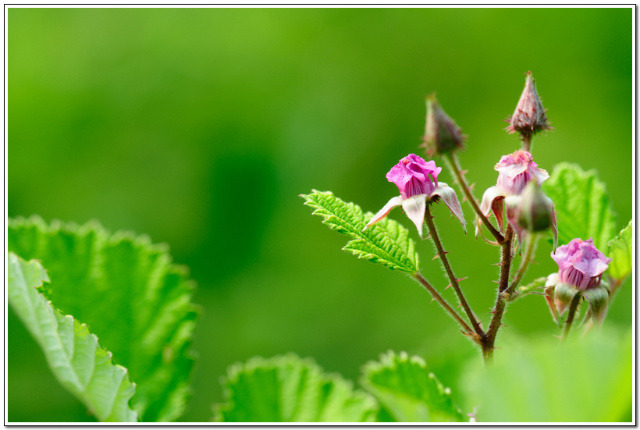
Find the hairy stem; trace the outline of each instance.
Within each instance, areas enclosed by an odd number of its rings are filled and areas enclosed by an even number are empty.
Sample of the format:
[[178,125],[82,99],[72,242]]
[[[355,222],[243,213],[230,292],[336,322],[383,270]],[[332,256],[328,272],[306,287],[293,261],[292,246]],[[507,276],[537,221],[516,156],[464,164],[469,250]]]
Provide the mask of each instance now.
[[474,332],[469,326],[461,317],[431,285],[419,272],[412,275],[416,280],[423,285],[436,301],[459,323],[463,329],[465,333],[470,335]]
[[568,314],[564,329],[562,336],[562,340],[566,339],[570,330],[579,304],[582,297],[580,293],[576,293],[571,302],[568,310]]
[[509,275],[512,259],[512,252],[513,230],[510,225],[506,231],[504,244],[502,242],[501,259],[500,265],[501,267],[499,285],[495,306],[493,310],[493,314],[488,331],[482,345],[483,353],[486,359],[490,359],[493,351],[496,337],[501,324],[502,317],[506,307],[506,301],[503,294],[507,289],[509,285]]
[[538,239],[538,235],[534,233],[530,233],[528,236],[526,245],[525,252],[521,260],[519,268],[515,275],[514,279],[505,292],[505,296],[507,297],[513,293],[522,279],[534,255]]
[[531,152],[532,146],[532,134],[523,134],[522,137],[523,138],[522,145],[522,149],[526,151]]
[[476,317],[470,307],[459,285],[458,280],[454,274],[443,247],[431,214],[429,205],[427,204],[425,220],[427,224],[431,239],[435,245],[439,258],[450,280],[450,284],[456,292],[457,296],[475,331],[479,336],[483,336],[484,333]]
[[482,212],[478,204],[469,187],[458,163],[457,156],[453,153],[448,153],[446,156],[447,161],[450,168],[453,172],[458,184],[479,218],[495,238],[500,245],[505,241],[505,237],[496,229]]

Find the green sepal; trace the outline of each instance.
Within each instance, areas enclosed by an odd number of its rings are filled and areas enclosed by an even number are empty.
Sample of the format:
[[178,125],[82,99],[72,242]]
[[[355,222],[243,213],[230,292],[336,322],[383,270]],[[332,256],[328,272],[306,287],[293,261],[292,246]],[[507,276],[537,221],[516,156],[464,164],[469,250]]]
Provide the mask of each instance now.
[[568,284],[558,283],[554,289],[554,302],[558,312],[558,316],[562,316],[576,294],[579,292],[578,289],[573,286]]
[[601,324],[606,315],[609,298],[609,291],[604,282],[602,282],[600,286],[582,291],[581,293],[588,302],[589,306],[589,310],[595,322]]

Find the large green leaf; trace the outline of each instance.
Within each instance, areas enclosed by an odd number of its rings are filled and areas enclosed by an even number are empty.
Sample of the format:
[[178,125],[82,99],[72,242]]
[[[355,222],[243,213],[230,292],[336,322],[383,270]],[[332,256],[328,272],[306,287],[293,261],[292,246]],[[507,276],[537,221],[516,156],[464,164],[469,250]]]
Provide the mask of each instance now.
[[402,422],[454,422],[469,421],[453,403],[449,389],[443,387],[434,374],[428,371],[426,364],[422,358],[415,356],[409,357],[406,352],[396,353],[390,351],[381,357],[380,362],[369,362],[363,368],[363,376],[360,383],[377,398],[387,415],[395,421]]
[[549,179],[543,184],[544,190],[554,203],[557,216],[558,232],[558,239],[560,244],[565,244],[575,238],[587,239],[592,238],[597,248],[604,251],[609,240],[613,238],[616,229],[615,216],[604,184],[599,180],[595,171],[584,172],[577,164],[561,163],[556,165]]
[[352,238],[343,249],[361,258],[384,265],[392,269],[415,274],[419,269],[419,259],[415,247],[415,243],[410,239],[408,230],[398,223],[388,218],[382,220],[363,232],[363,230],[368,221],[372,217],[371,213],[364,213],[360,207],[353,203],[347,203],[336,197],[330,192],[322,192],[313,189],[311,194],[300,196],[305,199],[305,204],[314,209],[313,215],[323,216],[323,223],[331,228]]
[[136,393],[131,402],[141,421],[168,421],[178,418],[184,409],[193,360],[189,351],[197,313],[190,301],[194,284],[186,278],[186,269],[172,264],[166,247],[152,244],[147,236],[136,237],[127,233],[109,234],[95,222],[82,226],[54,222],[48,225],[38,218],[18,219],[9,221],[8,242],[9,250],[26,259],[39,259],[56,282],[46,294],[58,309],[87,324],[100,339],[102,345],[113,353],[114,361],[129,369],[131,379],[137,384]]
[[629,274],[631,274],[633,261],[632,250],[632,221],[630,221],[626,228],[620,231],[618,235],[608,243],[609,247],[608,255],[612,260],[609,265],[608,273],[610,277],[614,279],[618,282],[622,282]]
[[9,266],[8,281],[8,298],[11,306],[40,346],[52,371],[61,384],[72,393],[101,421],[112,421],[129,422],[137,420],[137,414],[129,406],[129,400],[136,390],[129,379],[127,369],[112,363],[112,354],[100,345],[96,336],[88,331],[87,326],[54,308],[37,289],[49,280],[47,274],[38,261],[32,260],[27,262],[10,252],[8,259]]
[[604,327],[600,330],[593,330],[586,336],[570,336],[563,342],[550,335],[518,337],[507,333],[502,343],[506,347],[495,352],[493,362],[486,366],[479,360],[473,360],[462,373],[459,386],[464,392],[468,408],[476,407],[479,422],[614,422],[631,420],[633,386],[632,331],[618,332]]
[[361,422],[374,421],[378,408],[376,401],[366,393],[352,389],[352,384],[335,375],[327,375],[313,361],[290,354],[269,359],[257,357],[251,359],[245,364],[236,364],[229,368],[225,381],[226,401],[214,407],[216,421],[233,422]]

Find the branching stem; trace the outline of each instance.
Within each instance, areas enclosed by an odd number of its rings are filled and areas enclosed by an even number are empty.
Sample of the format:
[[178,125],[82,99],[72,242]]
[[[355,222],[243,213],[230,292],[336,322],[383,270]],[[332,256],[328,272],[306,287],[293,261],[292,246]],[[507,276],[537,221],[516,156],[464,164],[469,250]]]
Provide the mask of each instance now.
[[512,259],[512,251],[513,229],[508,225],[505,235],[505,240],[502,244],[501,257],[501,268],[499,284],[495,306],[493,310],[493,314],[488,331],[482,345],[483,355],[487,361],[492,355],[496,338],[506,306],[506,301],[503,292],[506,291],[509,285],[509,275]]
[[473,335],[473,330],[469,326],[461,317],[446,301],[422,275],[418,272],[413,275],[414,278],[425,287],[432,296],[461,326],[466,334]]
[[505,237],[496,229],[482,212],[466,181],[458,162],[456,155],[453,153],[448,153],[445,157],[447,160],[450,168],[453,172],[458,184],[479,218],[495,238],[500,245],[505,241]]
[[453,288],[475,331],[481,338],[484,334],[483,331],[478,320],[471,309],[459,285],[459,281],[454,274],[443,247],[431,214],[429,205],[427,204],[425,220],[427,224],[431,239],[435,245],[439,258],[450,280],[450,284]]

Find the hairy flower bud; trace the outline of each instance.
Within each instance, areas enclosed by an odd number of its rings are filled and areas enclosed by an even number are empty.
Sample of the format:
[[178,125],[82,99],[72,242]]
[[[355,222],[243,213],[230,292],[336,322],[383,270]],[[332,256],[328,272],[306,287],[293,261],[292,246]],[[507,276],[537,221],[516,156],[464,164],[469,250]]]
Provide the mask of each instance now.
[[462,135],[461,130],[456,124],[444,111],[439,104],[434,94],[426,97],[426,105],[427,109],[425,133],[422,147],[426,148],[426,152],[429,157],[439,154],[445,154],[463,147],[464,136]]
[[600,284],[603,272],[607,269],[611,259],[608,258],[594,246],[592,239],[584,241],[578,238],[572,240],[569,244],[558,247],[555,252],[550,255],[557,264],[559,268],[558,273],[560,283],[572,285],[580,290],[586,290],[598,287]]
[[528,183],[532,180],[541,185],[549,176],[546,170],[538,168],[536,163],[532,161],[532,156],[529,152],[522,150],[518,150],[511,154],[501,157],[500,161],[495,165],[494,169],[500,173],[496,184],[511,194],[516,195],[520,194]]
[[539,186],[535,181],[531,181],[526,187],[522,194],[518,211],[517,224],[529,232],[540,232],[548,229],[555,224],[555,220],[554,205],[550,198],[546,196]]
[[535,81],[532,76],[531,72],[527,72],[525,87],[520,98],[513,115],[510,118],[510,124],[506,129],[511,133],[519,132],[524,137],[528,137],[542,130],[550,128],[545,114],[546,110],[543,107],[539,96],[536,89]]
[[413,153],[401,159],[387,174],[386,177],[388,181],[394,183],[398,188],[403,199],[406,199],[415,195],[424,194],[430,194],[438,185],[437,177],[443,168],[437,167],[433,160],[428,162]]

